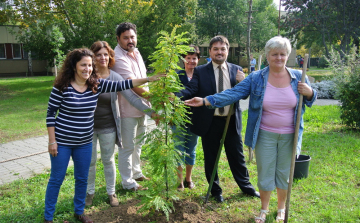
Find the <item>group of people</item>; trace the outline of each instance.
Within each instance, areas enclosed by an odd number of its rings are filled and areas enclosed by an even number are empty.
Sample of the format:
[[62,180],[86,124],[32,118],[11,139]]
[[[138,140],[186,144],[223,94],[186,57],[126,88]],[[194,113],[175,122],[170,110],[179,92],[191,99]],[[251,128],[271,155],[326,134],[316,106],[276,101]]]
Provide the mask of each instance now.
[[[210,182],[227,116],[231,116],[224,144],[227,157],[232,174],[239,187],[244,193],[261,199],[261,211],[255,222],[264,222],[268,210],[271,191],[277,188],[278,198],[278,213],[277,220],[283,220],[291,157],[296,113],[300,94],[304,96],[306,105],[310,107],[316,98],[316,91],[309,86],[309,82],[301,84],[301,72],[285,67],[291,48],[289,40],[281,37],[274,37],[264,46],[269,66],[261,70],[252,72],[246,79],[241,67],[227,62],[230,42],[223,36],[216,36],[210,40],[209,49],[211,62],[197,67],[200,57],[199,47],[191,45],[191,50],[184,55],[184,69],[178,72],[180,81],[184,85],[184,89],[173,94],[182,99],[191,111],[191,124],[185,126],[186,134],[178,139],[185,143],[176,148],[185,154],[178,167],[179,190],[186,188],[192,189],[196,186],[192,179],[192,171],[196,158],[196,145],[200,135],[204,156],[206,180]],[[146,131],[146,115],[155,119],[156,115],[146,97],[148,88],[139,86],[166,76],[162,74],[147,77],[145,64],[137,47],[137,33],[135,24],[124,22],[116,28],[117,45],[113,51],[106,41],[97,41],[89,48],[76,49],[68,53],[60,73],[56,78],[49,100],[46,120],[49,138],[49,150],[51,162],[51,173],[45,196],[45,222],[52,222],[59,191],[65,176],[70,156],[74,162],[75,193],[74,198],[74,217],[82,222],[89,223],[93,222],[84,212],[85,205],[92,205],[95,194],[95,182],[97,154],[97,141],[99,141],[101,157],[104,167],[107,192],[111,207],[120,205],[115,192],[116,172],[114,157],[115,145],[119,146],[118,167],[122,180],[122,188],[134,191],[147,190],[137,182],[151,180],[142,174],[140,163],[141,148],[143,143],[138,136]],[[245,139],[245,144],[255,149],[258,172],[258,186],[260,193],[251,185],[243,153],[243,145],[241,137],[241,111],[238,100],[250,97],[248,121]],[[218,174],[216,173],[211,192],[213,198],[218,202],[224,202]],[[301,119],[298,147],[300,153],[303,125]],[[185,177],[183,177],[183,164],[185,164]],[[178,131],[173,125],[171,131]],[[302,114],[306,111],[303,104]]]
[[136,25],[129,23],[122,23],[116,29],[118,44],[114,52],[106,41],[97,41],[89,48],[76,49],[68,53],[61,70],[55,81],[49,100],[46,120],[49,138],[49,150],[51,162],[51,173],[46,192],[45,201],[45,222],[52,222],[59,191],[65,176],[70,156],[74,163],[75,192],[74,199],[74,217],[80,221],[88,223],[93,222],[88,216],[84,215],[84,205],[91,205],[95,192],[95,169],[97,157],[97,141],[99,141],[106,182],[106,188],[111,206],[119,206],[115,192],[116,172],[114,157],[115,145],[119,146],[119,169],[122,179],[123,188],[134,191],[146,189],[136,182],[150,179],[143,175],[140,166],[140,158],[142,141],[137,140],[136,136],[141,135],[146,129],[146,114],[153,118],[156,114],[151,110],[148,102],[142,97],[142,93],[146,91],[146,87],[137,88],[145,83],[158,80],[166,74],[162,74],[147,77],[145,65],[139,52],[136,47],[137,42]]

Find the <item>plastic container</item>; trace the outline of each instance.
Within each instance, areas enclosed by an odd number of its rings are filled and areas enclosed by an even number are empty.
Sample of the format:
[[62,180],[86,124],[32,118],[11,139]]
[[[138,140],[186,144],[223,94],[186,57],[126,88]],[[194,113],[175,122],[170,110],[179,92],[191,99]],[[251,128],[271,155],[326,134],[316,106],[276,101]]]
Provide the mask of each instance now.
[[307,178],[308,176],[309,170],[309,166],[311,158],[309,155],[299,155],[298,159],[297,157],[295,161],[294,175],[294,179],[296,179]]

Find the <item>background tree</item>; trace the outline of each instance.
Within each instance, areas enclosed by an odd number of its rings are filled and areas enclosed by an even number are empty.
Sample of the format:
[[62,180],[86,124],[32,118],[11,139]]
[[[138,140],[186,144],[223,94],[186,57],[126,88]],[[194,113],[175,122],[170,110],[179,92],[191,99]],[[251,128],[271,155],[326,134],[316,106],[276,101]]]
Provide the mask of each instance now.
[[[196,25],[196,31],[198,38],[198,43],[200,44],[209,40],[216,35],[220,34],[225,36],[229,39],[230,43],[237,43],[241,54],[245,54],[247,23],[248,0],[198,0],[198,8],[196,12],[196,17],[195,21]],[[267,40],[276,35],[277,13],[276,7],[271,0],[253,0],[253,10],[258,10],[252,14],[253,20],[251,20],[257,22],[252,24],[251,39],[251,52],[256,52],[263,49]]]
[[198,37],[200,42],[207,41],[211,38],[215,36],[220,34],[226,36],[230,42],[239,42],[240,38],[246,35],[246,27],[244,23],[245,21],[245,13],[247,4],[245,0],[198,0],[198,8],[196,14],[196,25]]
[[267,41],[271,38],[277,35],[277,25],[278,12],[275,5],[274,5],[272,0],[253,0],[253,9],[258,11],[253,13],[253,21],[256,22],[252,25],[251,36],[251,47],[253,52],[258,52],[263,50]]
[[359,47],[360,25],[360,21],[357,13],[360,11],[360,0],[285,0],[283,4],[286,10],[290,12],[283,18],[285,19],[283,25],[287,30],[289,36],[297,35],[298,38],[301,31],[303,34],[304,40],[308,43],[307,46],[311,45],[311,42],[321,42],[325,49],[326,55],[329,56],[329,45],[333,47],[342,55],[342,57],[350,51],[352,44],[356,43]]
[[[197,44],[209,41],[213,37],[217,35],[223,35],[227,37],[231,43],[238,43],[238,46],[245,47],[246,45],[246,24],[243,22],[247,21],[246,19],[247,1],[245,0],[198,0],[198,8],[196,12],[196,17],[195,21],[196,27],[196,33],[198,37]],[[229,57],[228,60],[235,63],[234,59]]]
[[195,11],[197,7],[197,0],[153,0],[148,12],[144,14],[141,12],[138,13],[138,17],[131,22],[137,24],[138,34],[138,46],[141,53],[145,60],[155,51],[155,47],[157,43],[158,34],[160,31],[171,32],[175,26],[179,25],[178,32],[188,32],[191,39],[193,42],[196,38],[195,31],[195,25],[192,21],[194,20],[195,16]]
[[[19,36],[30,35],[32,40],[27,42],[29,48],[34,48],[40,45],[44,34],[39,32],[40,29],[47,30],[55,30],[50,27],[56,27],[62,34],[64,40],[59,49],[65,53],[75,48],[84,47],[89,47],[94,41],[101,40],[108,41],[112,48],[116,46],[115,30],[118,24],[127,21],[137,24],[139,29],[139,47],[145,59],[153,52],[156,45],[157,32],[161,30],[170,31],[177,24],[184,24],[180,29],[194,32],[194,25],[188,21],[193,18],[196,6],[196,0],[183,0],[179,1],[171,0],[124,0],[120,1],[106,0],[94,0],[90,1],[80,0],[62,1],[64,0],[13,0],[13,6],[6,9],[1,8],[1,13],[7,16],[2,19],[20,27]],[[54,51],[51,47],[47,51]]]

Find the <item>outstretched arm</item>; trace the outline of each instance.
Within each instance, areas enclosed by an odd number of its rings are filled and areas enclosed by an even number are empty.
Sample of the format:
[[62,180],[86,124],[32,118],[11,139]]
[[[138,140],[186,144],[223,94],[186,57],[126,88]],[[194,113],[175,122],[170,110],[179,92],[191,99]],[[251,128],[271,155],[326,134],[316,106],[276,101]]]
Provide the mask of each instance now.
[[185,101],[185,104],[189,106],[196,107],[205,106],[209,106],[212,108],[217,108],[224,107],[233,103],[241,99],[247,98],[249,96],[250,92],[250,81],[251,76],[250,74],[247,78],[232,88],[216,94],[207,96],[206,98],[195,97],[191,99]]
[[159,75],[155,75],[150,77],[138,79],[132,79],[132,81],[133,87],[137,87],[144,84],[148,82],[151,82],[160,80],[161,77],[165,77],[167,75],[165,74],[157,74]]
[[207,99],[205,98],[198,97],[194,97],[194,98],[187,100],[183,103],[188,106],[195,107],[207,106],[211,105]]

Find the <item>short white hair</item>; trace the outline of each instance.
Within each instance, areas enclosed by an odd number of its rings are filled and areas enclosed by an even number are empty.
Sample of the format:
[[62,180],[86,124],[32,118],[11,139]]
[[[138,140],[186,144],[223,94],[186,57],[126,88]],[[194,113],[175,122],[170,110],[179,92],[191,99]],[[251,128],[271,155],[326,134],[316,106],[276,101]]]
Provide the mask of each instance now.
[[269,40],[268,41],[265,46],[265,55],[268,56],[269,52],[274,49],[286,49],[287,51],[287,56],[290,55],[291,51],[291,45],[290,40],[284,37],[279,36],[275,36]]

